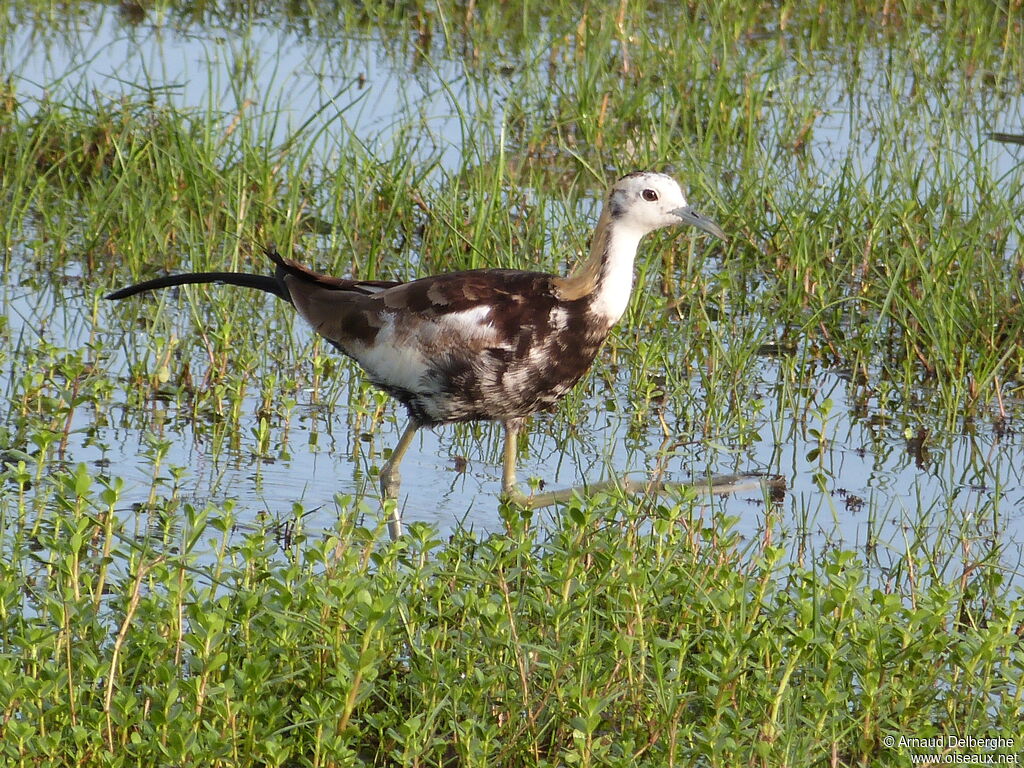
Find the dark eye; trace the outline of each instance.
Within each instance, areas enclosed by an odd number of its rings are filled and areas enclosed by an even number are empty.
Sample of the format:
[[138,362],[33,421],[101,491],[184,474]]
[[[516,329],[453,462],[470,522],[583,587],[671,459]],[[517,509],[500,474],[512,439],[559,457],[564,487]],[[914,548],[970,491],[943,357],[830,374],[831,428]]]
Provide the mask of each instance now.
[[645,201],[653,202],[658,200],[658,194],[652,189],[644,189],[641,194]]

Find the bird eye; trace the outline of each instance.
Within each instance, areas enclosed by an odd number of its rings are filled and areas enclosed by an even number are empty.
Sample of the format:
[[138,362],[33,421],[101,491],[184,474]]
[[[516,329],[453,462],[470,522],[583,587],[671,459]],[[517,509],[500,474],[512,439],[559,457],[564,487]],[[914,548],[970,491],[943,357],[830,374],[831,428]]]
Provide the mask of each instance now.
[[657,192],[652,189],[647,188],[643,190],[641,194],[645,201],[653,202],[658,200],[658,196]]

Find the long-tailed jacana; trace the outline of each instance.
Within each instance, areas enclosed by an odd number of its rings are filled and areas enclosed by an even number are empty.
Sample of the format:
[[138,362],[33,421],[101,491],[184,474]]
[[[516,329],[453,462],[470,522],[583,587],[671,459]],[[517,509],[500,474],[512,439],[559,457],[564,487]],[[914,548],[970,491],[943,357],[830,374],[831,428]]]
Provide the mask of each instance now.
[[[502,495],[510,501],[529,506],[529,500],[516,486],[516,437],[528,415],[551,408],[586,373],[613,326],[626,310],[633,283],[633,265],[640,239],[649,232],[672,225],[689,224],[724,240],[722,229],[690,207],[679,185],[669,176],[651,172],[633,172],[619,179],[611,188],[592,239],[589,258],[568,277],[519,270],[477,269],[430,276],[407,282],[346,280],[318,274],[268,248],[266,253],[276,266],[274,276],[229,272],[188,273],[152,279],[108,294],[107,299],[121,299],[146,291],[177,285],[214,282],[259,289],[288,301],[313,329],[363,368],[371,382],[401,402],[409,412],[409,423],[380,475],[380,487],[385,500],[398,497],[400,462],[419,427],[478,420],[502,421],[505,431]],[[390,530],[395,536],[401,525],[395,516]]]

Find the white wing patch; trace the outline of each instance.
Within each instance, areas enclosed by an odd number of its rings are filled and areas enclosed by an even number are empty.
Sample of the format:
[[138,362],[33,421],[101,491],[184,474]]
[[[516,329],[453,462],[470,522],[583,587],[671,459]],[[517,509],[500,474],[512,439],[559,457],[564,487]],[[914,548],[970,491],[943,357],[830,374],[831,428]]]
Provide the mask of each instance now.
[[568,320],[568,313],[563,307],[557,306],[550,310],[548,322],[551,328],[556,332],[564,331],[567,326]]
[[491,337],[495,335],[495,330],[489,318],[490,318],[492,308],[487,305],[481,305],[471,309],[444,315],[439,319],[438,324],[444,327],[443,333],[449,333],[456,337],[471,338]]

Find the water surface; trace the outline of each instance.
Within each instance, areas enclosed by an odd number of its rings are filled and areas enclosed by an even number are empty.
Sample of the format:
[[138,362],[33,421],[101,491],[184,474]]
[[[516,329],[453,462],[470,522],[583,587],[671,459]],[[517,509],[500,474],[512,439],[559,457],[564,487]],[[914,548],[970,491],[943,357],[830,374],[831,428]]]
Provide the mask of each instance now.
[[[719,511],[737,518],[739,530],[750,539],[782,534],[793,558],[815,558],[826,548],[854,548],[882,567],[920,539],[999,554],[1011,574],[1020,572],[1019,542],[1024,541],[1023,441],[1014,419],[965,421],[941,433],[926,418],[927,404],[908,417],[871,398],[859,402],[845,372],[807,365],[804,397],[795,409],[784,374],[785,359],[759,357],[755,377],[758,400],[746,439],[704,433],[697,427],[705,394],[694,379],[688,409],[669,403],[661,414],[672,438],[668,453],[662,419],[649,418],[638,426],[626,408],[630,383],[624,375],[610,388],[592,379],[566,439],[565,414],[537,416],[519,469],[521,479],[542,478],[548,489],[661,466],[667,479],[683,481],[718,473],[757,472],[785,477],[787,491],[780,503],[754,491],[708,501],[707,514]],[[416,55],[415,48],[371,33],[318,36],[301,27],[256,20],[241,30],[146,18],[138,26],[106,9],[88,9],[58,36],[17,24],[2,44],[2,71],[28,103],[43,97],[72,103],[88,94],[150,94],[184,108],[214,105],[228,115],[248,108],[280,113],[277,141],[311,118],[323,122],[322,153],[329,159],[337,131],[350,131],[382,155],[414,116],[422,130],[422,155],[442,175],[460,167],[466,125],[501,123],[503,98],[515,84],[515,68],[468,61],[435,45],[429,58]],[[154,438],[166,442],[156,493],[203,506],[233,500],[241,518],[288,517],[296,501],[308,510],[307,525],[329,530],[336,515],[335,494],[367,500],[367,509],[376,508],[374,472],[400,433],[403,414],[370,430],[353,429],[344,412],[353,371],[345,365],[326,398],[300,393],[287,426],[274,425],[269,453],[258,448],[257,396],[243,401],[241,427],[224,446],[214,445],[209,422],[198,422],[171,403],[152,402],[146,414],[78,408],[54,471],[80,463],[125,480],[124,515],[153,495]],[[851,167],[864,176],[881,163],[879,139],[887,114],[909,98],[941,99],[943,94],[915,95],[914,83],[887,68],[884,49],[857,56],[858,77],[850,77],[851,57],[842,51],[822,57],[819,68],[795,67],[766,76],[765,87],[779,90],[768,109],[793,110],[792,93],[814,94],[807,152],[826,198],[828,185]],[[498,426],[423,429],[401,465],[404,517],[431,523],[445,533],[462,524],[485,532],[502,528],[496,502],[501,474]],[[109,351],[126,332],[106,305],[94,311],[96,292],[72,268],[49,285],[5,272],[0,288],[11,346],[48,344],[87,353],[92,338],[103,337]],[[978,123],[951,137],[924,123],[907,146],[946,146],[921,173],[926,180],[963,170],[949,167],[950,155],[1019,184],[1020,150],[986,141],[986,132],[1023,126],[1021,99],[964,80],[949,87],[976,89]],[[506,58],[521,69],[537,65],[529,52]],[[17,366],[0,377],[5,392],[24,371]],[[597,201],[591,200],[573,215],[596,220]],[[984,205],[967,173],[964,199]],[[127,361],[114,353],[104,363],[123,375]],[[12,263],[29,262],[29,244],[11,254]],[[298,324],[289,330],[301,348],[309,332]],[[154,305],[140,301],[132,311],[145,314]],[[765,114],[766,122],[786,122],[782,116]]]

